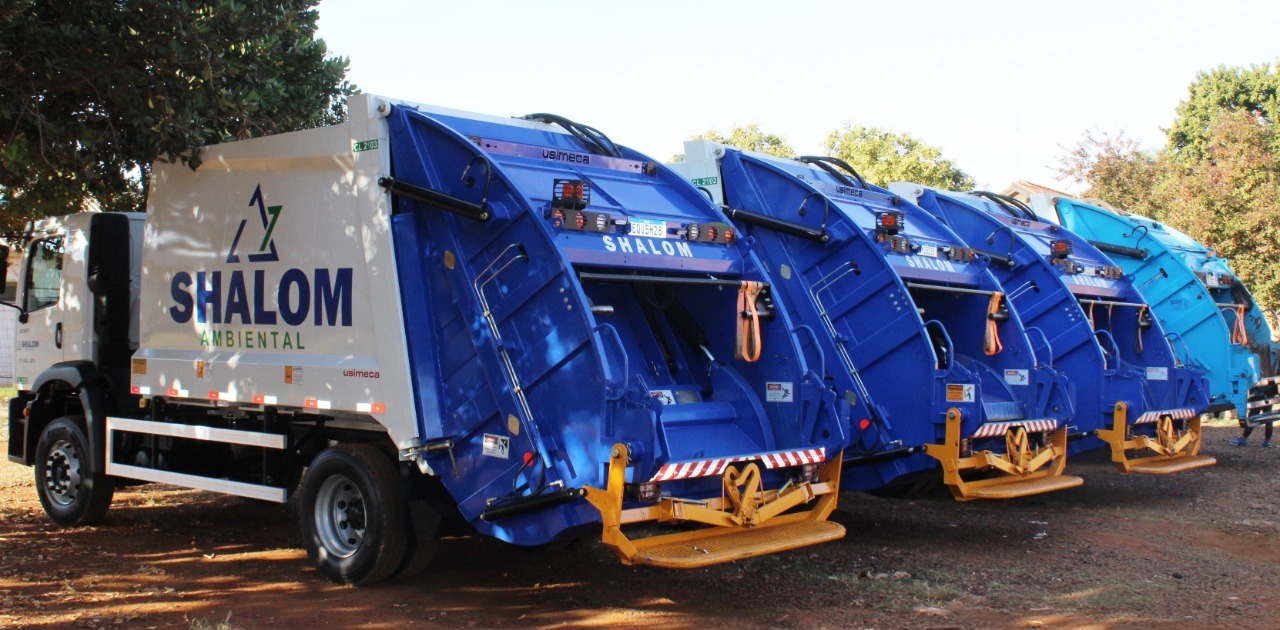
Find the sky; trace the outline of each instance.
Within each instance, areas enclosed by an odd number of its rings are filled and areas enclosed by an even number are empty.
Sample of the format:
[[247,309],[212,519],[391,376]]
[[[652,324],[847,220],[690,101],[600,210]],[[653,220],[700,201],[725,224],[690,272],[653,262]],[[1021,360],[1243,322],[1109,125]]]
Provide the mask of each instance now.
[[1151,150],[1158,149],[1196,73],[1218,67],[1273,63],[1280,58],[1280,2],[1077,0],[1073,2],[909,1],[858,2],[649,0],[641,2],[580,1],[500,2],[495,1],[321,0],[319,30],[331,53],[350,58],[348,79],[367,93],[495,115],[558,114],[600,129],[615,141],[664,162],[682,151],[682,141],[713,128],[727,133],[733,126],[756,122],[764,131],[781,135],[801,154],[821,153],[826,135],[846,123],[909,133],[936,147],[985,188],[999,189],[1019,178],[1077,193],[1079,187],[1058,177],[1059,158],[1089,130],[1121,131]]

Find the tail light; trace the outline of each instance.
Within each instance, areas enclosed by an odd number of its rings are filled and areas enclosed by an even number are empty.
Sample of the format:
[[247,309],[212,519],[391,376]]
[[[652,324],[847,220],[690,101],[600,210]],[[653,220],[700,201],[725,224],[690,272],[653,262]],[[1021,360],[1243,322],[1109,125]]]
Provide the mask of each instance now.
[[1052,258],[1057,260],[1064,259],[1073,253],[1073,243],[1070,239],[1050,240],[1050,254]]
[[574,209],[581,209],[590,204],[591,183],[581,180],[557,179],[553,182],[552,201],[552,206]]
[[876,235],[890,236],[894,235],[901,231],[904,221],[904,213],[896,211],[883,211],[876,214]]
[[661,487],[659,483],[653,482],[645,482],[638,485],[638,500],[642,502],[656,502],[660,496],[660,491]]

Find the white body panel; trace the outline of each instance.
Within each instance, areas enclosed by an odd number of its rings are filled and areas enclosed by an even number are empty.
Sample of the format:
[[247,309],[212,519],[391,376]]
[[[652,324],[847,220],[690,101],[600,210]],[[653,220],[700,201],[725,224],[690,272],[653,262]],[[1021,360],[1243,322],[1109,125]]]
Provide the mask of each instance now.
[[134,356],[132,383],[134,393],[231,405],[296,408],[336,415],[373,417],[402,449],[419,444],[390,224],[391,202],[376,180],[390,172],[386,125],[374,109],[376,98],[367,95],[351,98],[348,123],[204,148],[198,170],[175,164],[155,164],[143,250],[140,348]]
[[689,140],[684,142],[684,160],[666,165],[697,187],[710,194],[712,202],[719,206],[725,205],[723,187],[720,178],[719,159],[724,156],[724,145],[704,140]]

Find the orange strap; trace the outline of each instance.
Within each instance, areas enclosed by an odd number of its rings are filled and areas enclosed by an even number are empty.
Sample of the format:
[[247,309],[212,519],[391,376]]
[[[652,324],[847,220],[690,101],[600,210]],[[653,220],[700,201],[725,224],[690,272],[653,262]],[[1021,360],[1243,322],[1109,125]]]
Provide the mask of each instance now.
[[1237,305],[1235,308],[1236,316],[1231,339],[1231,343],[1241,345],[1248,345],[1248,340],[1247,329],[1245,325],[1246,305]]
[[984,340],[984,352],[988,357],[999,353],[1004,349],[999,338],[998,327],[995,316],[999,311],[1003,294],[1000,292],[993,292],[990,299],[987,313]]
[[1088,315],[1091,329],[1096,331],[1096,326],[1094,318],[1094,307],[1097,303],[1092,301],[1089,304]]
[[749,281],[742,281],[740,288],[737,304],[738,315],[737,322],[737,331],[735,349],[735,358],[751,362],[758,361],[762,353],[762,343],[759,313],[756,309],[756,302],[765,285],[761,282]]

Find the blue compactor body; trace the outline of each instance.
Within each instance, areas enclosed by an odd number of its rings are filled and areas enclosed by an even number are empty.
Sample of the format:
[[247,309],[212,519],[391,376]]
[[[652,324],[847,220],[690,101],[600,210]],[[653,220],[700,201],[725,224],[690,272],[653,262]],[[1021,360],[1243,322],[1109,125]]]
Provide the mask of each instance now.
[[1173,345],[1186,362],[1204,369],[1209,379],[1210,412],[1237,409],[1242,417],[1247,409],[1248,390],[1261,378],[1262,362],[1245,344],[1232,341],[1232,327],[1224,310],[1184,254],[1178,239],[1161,224],[1143,217],[1122,214],[1075,199],[1036,194],[1029,205],[1039,217],[1067,228],[1101,249],[1130,276],[1149,304]]
[[1208,372],[1214,412],[1233,409],[1242,423],[1270,422],[1280,416],[1277,395],[1278,355],[1265,314],[1228,265],[1211,250],[1180,231],[1150,218],[1113,210],[1073,199],[1039,195],[1032,198],[1032,208],[1041,216],[1077,231],[1108,252],[1135,279],[1172,338]]
[[[408,323],[408,350],[417,387],[426,465],[435,470],[464,517],[482,533],[525,546],[599,530],[625,563],[678,567],[700,566],[840,538],[845,530],[826,518],[835,507],[842,455],[857,402],[838,397],[822,379],[811,341],[797,331],[771,271],[737,241],[732,224],[700,192],[665,167],[610,140],[597,130],[547,114],[512,120],[391,103],[386,114],[392,170],[381,182],[397,203],[391,221]],[[632,541],[623,526],[648,521],[709,524],[708,528]]]
[[1025,325],[1050,345],[1053,366],[1067,374],[1073,387],[1076,415],[1070,453],[1108,446],[1113,460],[1122,472],[1171,473],[1214,464],[1215,459],[1197,454],[1201,445],[1199,416],[1209,407],[1207,384],[1203,371],[1186,365],[1166,339],[1164,329],[1129,276],[1086,240],[1060,226],[1040,220],[1028,207],[1014,199],[989,193],[956,193],[903,182],[889,187],[934,214],[972,245],[993,250],[991,269],[1008,291]]
[[[726,211],[774,278],[775,293],[786,298],[799,334],[813,339],[828,382],[846,401],[869,401],[870,414],[854,423],[846,452],[845,488],[873,491],[924,478],[941,476],[958,499],[1018,497],[1080,485],[1080,478],[1064,475],[1067,424],[1073,413],[1066,377],[1049,367],[1047,348],[1039,351],[988,266],[989,262],[933,216],[885,190],[870,185],[829,157],[798,161],[751,153],[703,141],[686,142],[685,160],[673,165]],[[975,480],[973,470],[1000,473]]]

